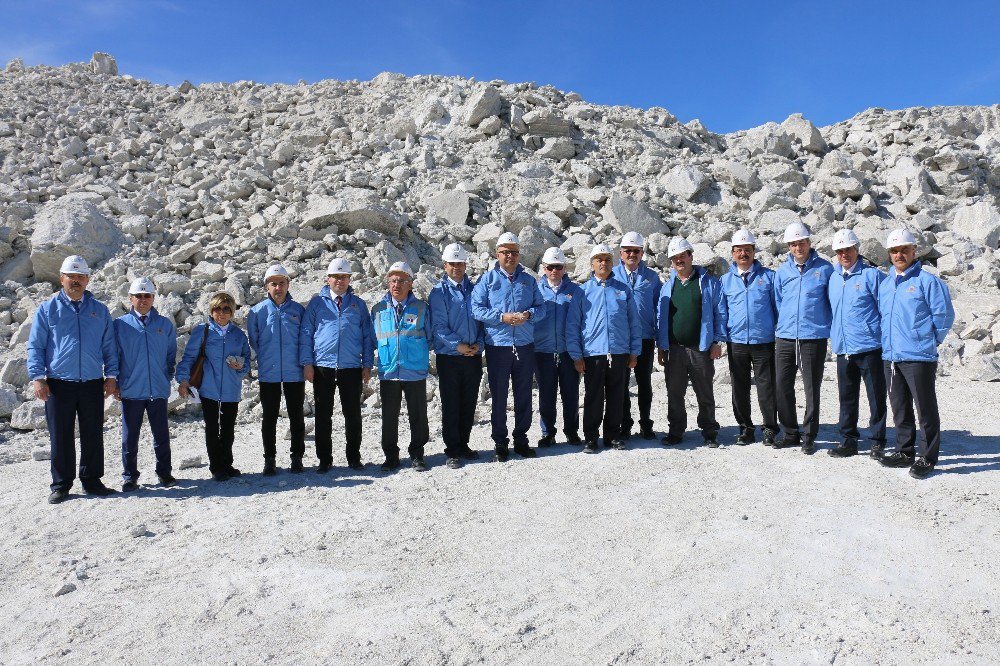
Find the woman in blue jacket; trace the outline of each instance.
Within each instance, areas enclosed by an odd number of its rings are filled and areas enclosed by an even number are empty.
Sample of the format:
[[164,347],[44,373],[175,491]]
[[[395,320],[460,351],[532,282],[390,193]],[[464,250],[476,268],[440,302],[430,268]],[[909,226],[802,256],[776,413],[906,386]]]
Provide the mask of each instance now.
[[180,395],[187,398],[190,388],[189,381],[192,367],[204,343],[205,349],[203,380],[199,392],[206,429],[206,446],[213,480],[225,481],[234,476],[240,476],[241,472],[233,466],[233,453],[234,433],[242,382],[250,368],[250,348],[247,336],[240,328],[231,322],[236,306],[233,296],[221,291],[209,300],[210,322],[196,326],[192,332],[176,374]]

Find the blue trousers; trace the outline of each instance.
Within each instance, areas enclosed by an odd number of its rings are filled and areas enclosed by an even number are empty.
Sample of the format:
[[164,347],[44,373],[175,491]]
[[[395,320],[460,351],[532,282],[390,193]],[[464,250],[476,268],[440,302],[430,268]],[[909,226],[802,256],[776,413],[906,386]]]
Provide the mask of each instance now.
[[51,490],[70,490],[76,477],[75,427],[78,420],[80,431],[80,447],[79,478],[85,489],[99,484],[104,472],[103,428],[104,408],[103,379],[75,382],[49,378],[47,382],[51,393],[45,404],[46,417],[50,440],[51,462]]
[[512,387],[515,411],[515,420],[513,434],[513,443],[515,450],[529,447],[527,433],[532,423],[532,382],[535,363],[534,344],[528,344],[515,348],[508,346],[486,346],[485,351],[489,385],[492,397],[492,437],[497,451],[506,451],[509,443],[507,420],[507,404],[508,390]]
[[539,389],[539,410],[542,436],[556,435],[557,388],[562,401],[563,415],[563,432],[567,435],[579,435],[579,395],[580,373],[576,370],[572,358],[565,352],[558,354],[542,352],[535,352],[535,374]]
[[156,459],[156,475],[161,476],[170,476],[172,467],[169,432],[167,414],[167,400],[163,398],[147,400],[123,398],[121,402],[123,423],[122,436],[122,450],[123,480],[137,482],[140,475],[137,465],[138,443],[144,414],[148,415],[149,424],[153,437],[153,446]]

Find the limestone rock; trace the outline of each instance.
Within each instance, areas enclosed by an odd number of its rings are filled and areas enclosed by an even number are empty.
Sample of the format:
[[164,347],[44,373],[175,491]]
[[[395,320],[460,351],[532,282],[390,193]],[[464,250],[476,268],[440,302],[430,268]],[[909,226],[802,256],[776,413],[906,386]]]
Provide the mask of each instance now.
[[454,189],[444,191],[431,196],[427,202],[427,213],[445,220],[449,225],[465,225],[469,214],[470,195],[463,191]]
[[45,409],[45,403],[36,399],[23,403],[14,409],[11,416],[11,427],[20,430],[35,430],[47,428]]
[[307,207],[302,216],[302,228],[320,230],[335,224],[341,233],[353,233],[359,229],[370,229],[389,236],[398,236],[403,223],[398,215],[387,207],[374,191],[359,188],[344,187],[333,196],[311,195],[308,200]]
[[61,264],[66,256],[76,254],[83,256],[93,270],[99,269],[101,264],[116,253],[122,245],[123,237],[117,226],[110,220],[92,203],[70,198],[63,198],[47,204],[36,218],[34,231],[31,237],[31,261],[36,279],[57,283]]
[[618,232],[623,233],[630,231],[636,231],[645,237],[655,233],[670,234],[669,226],[662,219],[659,214],[654,211],[646,204],[637,200],[630,196],[616,192],[611,194],[607,202],[601,210],[602,218],[614,227]]
[[502,111],[503,99],[499,91],[493,86],[487,86],[471,95],[466,105],[465,116],[465,121],[468,126],[473,127],[477,126],[485,119],[491,116],[496,116]]
[[543,137],[550,137],[571,136],[575,128],[572,121],[560,115],[555,111],[547,107],[535,109],[524,114],[522,119],[531,134]]
[[103,75],[114,76],[118,76],[118,66],[115,58],[109,54],[101,52],[95,52],[92,57],[90,64],[93,73]]
[[6,418],[10,417],[21,402],[18,392],[11,388],[0,387],[0,418]]
[[781,128],[794,140],[799,142],[804,150],[816,153],[821,153],[827,150],[827,145],[819,131],[810,121],[804,118],[802,114],[796,113],[789,116],[786,120],[781,123]]
[[996,250],[1000,241],[1000,210],[994,205],[986,201],[982,201],[977,203],[957,209],[950,225],[951,230],[987,247]]
[[574,143],[569,138],[563,137],[546,139],[542,147],[535,154],[539,156],[555,160],[570,159],[576,155],[576,149]]
[[660,182],[668,192],[688,201],[693,200],[710,182],[703,172],[698,167],[687,165],[677,165],[661,178]]

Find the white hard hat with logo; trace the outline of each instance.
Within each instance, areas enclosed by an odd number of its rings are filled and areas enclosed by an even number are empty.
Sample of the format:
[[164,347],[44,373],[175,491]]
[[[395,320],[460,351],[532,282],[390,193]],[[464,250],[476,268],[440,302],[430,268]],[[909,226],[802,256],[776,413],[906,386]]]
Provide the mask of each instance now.
[[632,231],[633,232],[627,232],[622,238],[620,244],[620,248],[638,248],[642,249],[644,246],[644,240],[643,236],[636,232]]
[[511,232],[506,232],[501,234],[496,243],[496,247],[499,247],[507,245],[512,245],[519,246],[520,242],[518,236]]
[[450,263],[466,263],[468,260],[468,253],[462,245],[457,243],[453,243],[446,246],[442,255],[443,261]]
[[916,241],[914,235],[908,230],[904,228],[892,230],[888,236],[885,245],[886,249],[887,249],[909,245],[916,245]]
[[283,265],[279,264],[274,264],[266,270],[264,278],[265,282],[274,276],[289,278],[289,274]]
[[693,251],[693,246],[688,240],[682,237],[674,237],[670,242],[668,248],[668,259],[688,251]]
[[811,235],[809,228],[803,222],[793,222],[786,227],[783,238],[783,242],[788,243],[805,239],[809,239]]
[[330,263],[327,270],[327,275],[351,275],[352,273],[350,260],[342,258],[335,258]]
[[556,247],[550,247],[545,252],[542,258],[541,263],[544,265],[565,265],[568,261],[566,256],[560,248]]
[[392,264],[389,268],[386,275],[388,276],[397,273],[404,274],[413,279],[413,272],[407,262],[400,261]]
[[588,257],[592,260],[596,257],[604,255],[613,256],[613,252],[611,248],[606,244],[599,244],[592,249]]
[[832,250],[837,251],[835,250],[843,249],[860,245],[860,241],[855,233],[849,229],[840,229],[835,235],[832,242]]
[[731,246],[736,247],[734,246],[750,245],[756,247],[756,240],[754,235],[746,228],[741,228],[734,233],[731,240]]
[[91,271],[86,261],[82,256],[77,255],[73,255],[65,258],[61,265],[60,270],[60,274],[73,274],[90,275]]
[[129,287],[129,295],[144,294],[155,294],[155,287],[150,279],[146,277],[142,277],[134,280]]

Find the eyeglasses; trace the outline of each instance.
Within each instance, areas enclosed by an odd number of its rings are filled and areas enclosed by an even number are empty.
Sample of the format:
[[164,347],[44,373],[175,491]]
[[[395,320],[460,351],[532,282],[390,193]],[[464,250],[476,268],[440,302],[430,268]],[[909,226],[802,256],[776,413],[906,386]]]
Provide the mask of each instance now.
[[627,249],[622,249],[621,252],[627,255],[631,255],[635,254],[637,255],[642,253],[641,249],[634,248],[631,248]]
[[905,254],[911,246],[900,246],[902,247],[891,248],[887,249],[889,254]]
[[593,259],[593,261],[597,261],[597,262],[602,264],[607,263],[611,263],[612,261],[611,257],[605,256],[598,256]]
[[404,278],[395,278],[388,280],[388,284],[405,284],[411,281],[409,278]]
[[545,268],[546,271],[560,271],[564,269],[564,265],[546,265]]
[[500,250],[499,249],[498,254],[506,256],[517,256],[520,254],[519,250]]
[[230,315],[233,311],[231,307],[227,306],[223,306],[219,307],[213,308],[212,312],[230,313]]
[[141,293],[139,294],[134,294],[130,295],[134,298],[139,299],[149,299],[154,298],[152,294],[145,293]]
[[332,278],[334,280],[348,280],[350,279],[350,275],[340,274],[332,274],[327,276],[329,277],[327,278]]

